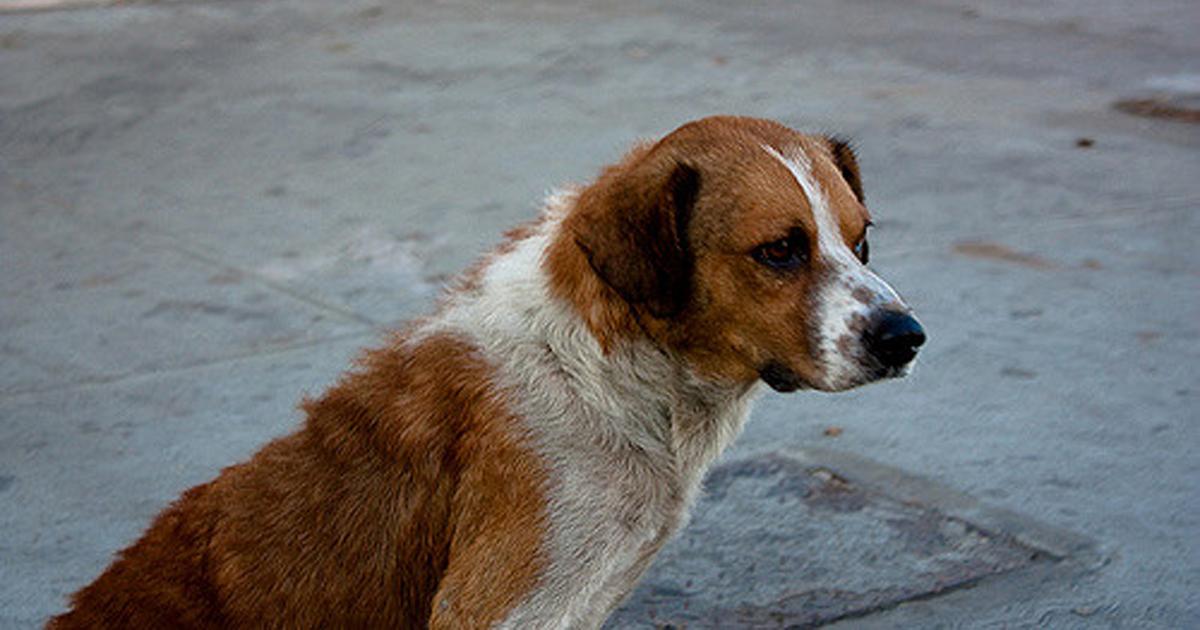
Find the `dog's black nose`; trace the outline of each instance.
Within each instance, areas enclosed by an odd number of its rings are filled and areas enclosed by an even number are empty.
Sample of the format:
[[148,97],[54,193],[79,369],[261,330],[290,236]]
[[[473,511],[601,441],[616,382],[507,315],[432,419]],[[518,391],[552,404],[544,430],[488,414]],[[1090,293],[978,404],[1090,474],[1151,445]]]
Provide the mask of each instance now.
[[894,368],[901,367],[910,362],[917,354],[917,349],[926,341],[925,333],[919,322],[909,314],[893,310],[883,312],[865,334],[864,340],[867,351],[885,367]]

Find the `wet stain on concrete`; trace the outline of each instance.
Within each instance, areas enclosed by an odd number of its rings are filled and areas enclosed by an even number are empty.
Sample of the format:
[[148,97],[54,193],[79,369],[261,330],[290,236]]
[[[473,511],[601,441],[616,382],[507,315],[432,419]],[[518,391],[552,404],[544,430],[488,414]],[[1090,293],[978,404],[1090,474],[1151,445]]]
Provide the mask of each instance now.
[[0,493],[7,491],[13,484],[15,480],[15,477],[10,475],[0,475]]
[[867,496],[855,488],[845,479],[827,469],[821,468],[810,471],[810,478],[817,483],[808,488],[807,494],[803,497],[806,504],[812,508],[840,512],[855,512],[861,510],[867,506]]
[[628,602],[614,614],[606,627],[809,627],[868,614],[908,601],[926,598],[974,584],[984,578],[1055,558],[1045,552],[910,499],[902,501],[857,484],[836,470],[781,454],[770,453],[719,464],[705,480],[706,492],[695,509],[692,524],[667,547]]
[[1032,254],[1019,252],[1001,244],[982,241],[968,241],[957,243],[954,247],[954,252],[972,258],[990,260],[1011,263],[1031,268],[1045,270],[1054,269],[1059,266],[1053,262]]
[[773,455],[734,462],[714,469],[706,479],[705,488],[710,500],[724,500],[730,487],[739,479],[770,479],[772,484],[763,492],[765,497],[773,499],[799,499],[815,509],[849,512],[859,510],[866,505],[861,493],[854,492],[848,482],[833,472],[822,468],[810,469],[794,459]]
[[1178,95],[1176,96],[1159,96],[1119,100],[1113,104],[1114,109],[1132,115],[1147,118],[1159,119],[1192,124],[1200,124],[1200,95]]

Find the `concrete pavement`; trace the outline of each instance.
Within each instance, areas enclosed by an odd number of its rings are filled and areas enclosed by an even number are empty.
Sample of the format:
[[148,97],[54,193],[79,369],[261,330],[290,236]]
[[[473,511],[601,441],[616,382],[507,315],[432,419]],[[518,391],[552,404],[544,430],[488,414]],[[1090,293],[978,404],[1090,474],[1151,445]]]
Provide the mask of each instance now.
[[[300,395],[319,392],[386,328],[427,309],[442,284],[533,209],[548,187],[586,180],[634,141],[711,113],[744,113],[856,138],[874,215],[873,263],[916,307],[931,337],[913,377],[843,395],[768,395],[712,479],[699,512],[609,626],[768,627],[829,623],[846,627],[1200,627],[1200,384],[1200,213],[1200,126],[1190,123],[1200,86],[1200,12],[1191,1],[814,0],[810,2],[329,2],[268,0],[136,3],[63,12],[0,13],[0,571],[0,628],[36,626],[90,579],[173,497],[295,426]],[[1159,117],[1133,116],[1118,104],[1150,98]]]

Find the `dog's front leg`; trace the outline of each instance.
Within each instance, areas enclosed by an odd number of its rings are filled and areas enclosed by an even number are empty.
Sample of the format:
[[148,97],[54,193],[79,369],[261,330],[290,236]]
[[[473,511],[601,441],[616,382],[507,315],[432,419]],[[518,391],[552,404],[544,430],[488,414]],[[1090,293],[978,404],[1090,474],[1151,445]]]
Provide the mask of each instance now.
[[451,535],[446,565],[430,604],[429,628],[436,630],[505,627],[516,611],[540,586],[548,564],[545,483],[538,463],[523,450],[494,439],[486,442],[489,452],[477,454],[472,465],[462,472],[451,506]]
[[485,536],[455,552],[433,599],[429,626],[431,630],[494,628],[530,630],[600,627],[603,617],[585,624],[580,621],[587,598],[572,580],[560,580],[549,577],[562,572],[546,566],[540,552],[517,552],[499,537]]
[[[569,564],[554,565],[540,550],[529,553],[514,551],[511,542],[498,535],[488,535],[462,547],[452,557],[432,603],[430,629],[488,628],[537,629],[579,629],[599,628],[612,610],[624,597],[650,562],[652,554],[628,569],[621,570],[616,567],[633,559],[600,545],[582,543],[577,546],[579,553]],[[616,540],[617,536],[607,531],[605,539]]]
[[452,554],[452,558],[431,603],[429,630],[457,630],[507,627],[512,614],[536,586],[536,554],[516,553],[502,540],[488,536],[481,538]]

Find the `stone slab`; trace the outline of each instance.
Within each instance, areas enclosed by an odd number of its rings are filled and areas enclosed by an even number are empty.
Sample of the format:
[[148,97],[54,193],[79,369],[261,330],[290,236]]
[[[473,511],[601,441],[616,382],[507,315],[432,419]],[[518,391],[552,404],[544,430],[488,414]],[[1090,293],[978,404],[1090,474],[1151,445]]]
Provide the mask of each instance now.
[[[711,469],[690,525],[667,547],[628,602],[610,619],[607,628],[655,628],[810,627],[861,616],[978,584],[989,578],[1043,564],[1062,562],[1065,557],[991,525],[982,525],[955,513],[972,500],[934,489],[934,485],[893,470],[886,486],[875,487],[867,479],[873,469],[878,482],[880,466],[827,452],[768,452],[734,459]],[[1068,549],[1079,557],[1090,545],[1078,541]],[[886,493],[898,483],[907,484],[901,498]]]

